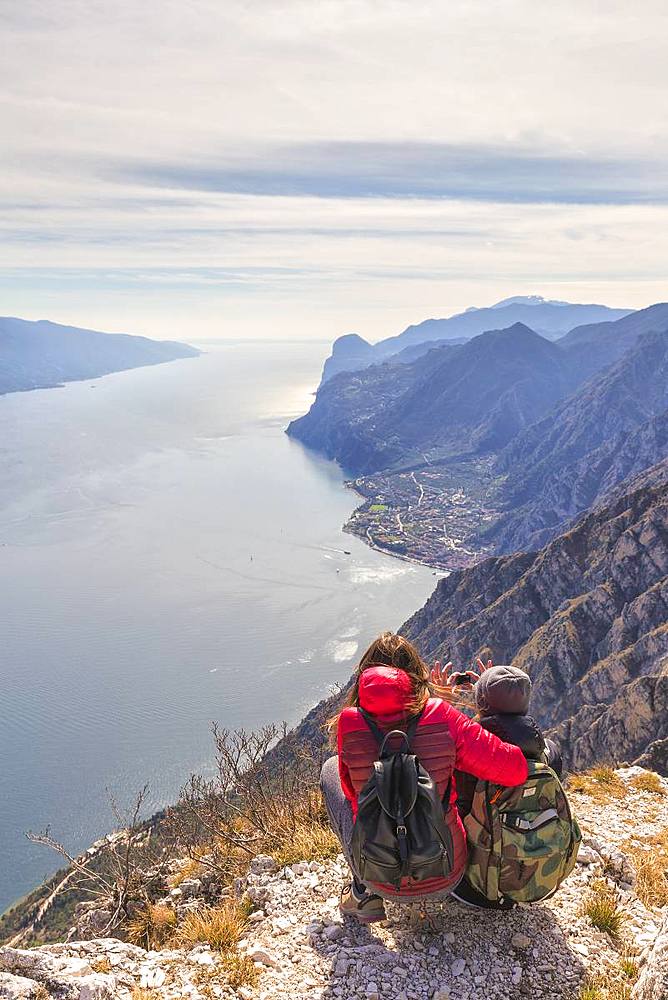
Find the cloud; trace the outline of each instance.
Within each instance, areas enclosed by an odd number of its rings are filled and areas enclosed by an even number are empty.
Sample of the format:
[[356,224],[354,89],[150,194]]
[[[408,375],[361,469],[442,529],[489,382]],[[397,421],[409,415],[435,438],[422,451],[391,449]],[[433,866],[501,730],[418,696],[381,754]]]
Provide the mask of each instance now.
[[622,1],[571,0],[538,7],[529,0],[453,0],[415,4],[406,0],[164,0],[62,1],[55,7],[40,0],[0,0],[0,127],[3,137],[3,173],[0,194],[0,281],[5,311],[174,337],[190,319],[207,335],[220,331],[331,336],[351,327],[373,337],[396,332],[408,323],[523,291],[641,305],[660,297],[668,247],[668,184],[662,167],[668,153],[667,69],[663,49],[668,11],[658,0],[646,0],[641,15]]
[[331,142],[270,147],[238,154],[236,161],[213,165],[143,161],[123,164],[111,169],[111,176],[122,181],[196,192],[212,192],[296,197],[309,196],[328,198],[421,198],[530,203],[557,202],[576,204],[663,204],[668,202],[668,180],[664,161],[626,157],[588,157],[581,154],[568,155],[512,146],[484,145],[474,146],[432,143]]

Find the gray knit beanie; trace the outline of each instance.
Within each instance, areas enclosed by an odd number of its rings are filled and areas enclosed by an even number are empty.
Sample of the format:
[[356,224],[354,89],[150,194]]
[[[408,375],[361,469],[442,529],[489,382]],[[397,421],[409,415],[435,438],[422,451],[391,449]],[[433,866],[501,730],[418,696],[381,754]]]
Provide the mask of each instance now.
[[531,692],[531,681],[528,675],[520,669],[509,665],[498,665],[485,670],[473,688],[476,707],[481,714],[506,713],[511,714],[527,714]]

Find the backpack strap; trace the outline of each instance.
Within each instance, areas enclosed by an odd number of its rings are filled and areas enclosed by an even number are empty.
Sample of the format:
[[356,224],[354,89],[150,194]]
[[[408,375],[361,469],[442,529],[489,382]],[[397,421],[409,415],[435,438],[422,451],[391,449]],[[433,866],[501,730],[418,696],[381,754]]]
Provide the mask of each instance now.
[[544,810],[531,821],[523,819],[518,816],[513,817],[510,819],[504,819],[505,825],[524,832],[537,830],[548,823],[560,817],[556,809],[550,808]]
[[410,747],[417,731],[418,726],[422,716],[424,709],[416,715],[412,717],[406,730],[406,734]]
[[406,729],[393,729],[387,732],[381,730],[371,715],[365,710],[358,706],[359,712],[371,731],[379,747],[380,756],[382,756],[388,739],[394,735],[401,735],[406,742],[406,748],[410,752],[412,742],[415,736],[422,714],[421,712],[412,717]]
[[370,714],[360,707],[358,707],[358,711],[371,731],[379,747],[382,745],[386,734],[382,731]]

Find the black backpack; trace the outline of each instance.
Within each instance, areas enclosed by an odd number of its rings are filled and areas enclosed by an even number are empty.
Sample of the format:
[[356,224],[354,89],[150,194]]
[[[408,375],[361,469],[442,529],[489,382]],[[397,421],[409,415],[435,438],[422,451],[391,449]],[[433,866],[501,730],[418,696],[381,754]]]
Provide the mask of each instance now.
[[[364,710],[359,710],[379,745],[379,759],[374,762],[373,771],[358,797],[358,814],[353,828],[351,848],[353,861],[361,880],[392,885],[399,891],[402,879],[408,877],[417,882],[450,875],[453,863],[453,845],[450,831],[445,822],[445,813],[450,801],[450,782],[442,801],[438,794],[436,784],[411,751],[420,716],[414,717],[406,730],[393,730],[385,734]],[[390,737],[401,736],[403,749],[392,751],[386,748]]]

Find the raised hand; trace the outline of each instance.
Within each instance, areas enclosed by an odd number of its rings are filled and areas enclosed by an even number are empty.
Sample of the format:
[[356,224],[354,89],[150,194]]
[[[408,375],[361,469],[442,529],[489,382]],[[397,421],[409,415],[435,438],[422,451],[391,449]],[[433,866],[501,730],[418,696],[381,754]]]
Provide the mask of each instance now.
[[446,690],[450,690],[449,678],[454,666],[450,661],[442,667],[441,660],[436,660],[433,667],[430,672],[430,683],[438,695],[438,689]]
[[482,658],[477,658],[477,661],[476,661],[479,673],[481,675],[484,671],[493,667],[493,663],[492,659],[488,659],[486,664],[480,659]]

